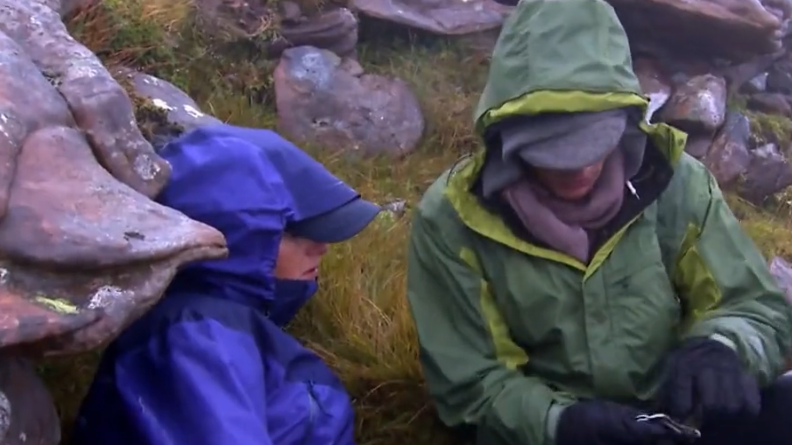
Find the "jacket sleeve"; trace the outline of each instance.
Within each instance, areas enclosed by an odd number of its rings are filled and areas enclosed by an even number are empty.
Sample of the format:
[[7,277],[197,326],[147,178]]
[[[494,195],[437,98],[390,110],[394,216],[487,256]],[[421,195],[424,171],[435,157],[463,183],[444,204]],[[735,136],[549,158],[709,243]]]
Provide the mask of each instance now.
[[115,369],[117,381],[131,429],[140,432],[139,445],[272,445],[266,426],[265,409],[264,370],[256,347],[251,338],[211,320],[181,322],[173,326],[164,334],[118,360]]
[[691,323],[684,335],[688,337],[709,337],[720,341],[736,350],[744,363],[763,385],[769,384],[783,372],[787,357],[792,347],[792,311],[782,292],[775,283],[758,248],[743,230],[728,206],[714,178],[704,167],[699,165],[687,185],[686,192],[689,198],[687,211],[695,215],[688,222],[677,260],[675,282],[683,300],[688,302]]
[[512,341],[490,294],[487,283],[473,261],[465,261],[465,251],[452,248],[448,231],[439,229],[416,212],[410,236],[408,267],[408,297],[420,344],[420,357],[428,389],[443,422],[450,426],[476,426],[478,445],[534,445],[552,443],[558,415],[562,407],[561,398],[538,378],[525,375],[517,368],[528,361],[525,352]]

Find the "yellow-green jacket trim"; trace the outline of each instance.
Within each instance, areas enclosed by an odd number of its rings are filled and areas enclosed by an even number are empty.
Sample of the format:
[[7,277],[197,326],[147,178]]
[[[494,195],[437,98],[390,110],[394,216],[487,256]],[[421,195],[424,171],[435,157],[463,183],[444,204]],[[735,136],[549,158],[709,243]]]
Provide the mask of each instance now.
[[[557,420],[564,407],[580,398],[599,397],[633,404],[653,400],[666,354],[684,338],[705,335],[735,348],[745,365],[764,385],[772,381],[784,370],[786,352],[792,347],[792,311],[774,282],[761,255],[728,208],[713,177],[702,164],[682,152],[686,135],[668,126],[642,124],[652,143],[648,149],[659,150],[676,171],[664,192],[603,245],[588,265],[516,237],[499,217],[482,207],[469,190],[483,162],[480,153],[466,164],[444,174],[430,187],[415,212],[409,246],[408,297],[420,340],[421,360],[427,385],[442,420],[449,425],[475,424],[480,445],[533,445],[552,444]],[[632,106],[646,110],[646,101],[632,72],[628,41],[611,7],[603,0],[523,0],[507,21],[494,51],[489,80],[474,118],[479,132],[502,119],[518,114],[595,110]]]

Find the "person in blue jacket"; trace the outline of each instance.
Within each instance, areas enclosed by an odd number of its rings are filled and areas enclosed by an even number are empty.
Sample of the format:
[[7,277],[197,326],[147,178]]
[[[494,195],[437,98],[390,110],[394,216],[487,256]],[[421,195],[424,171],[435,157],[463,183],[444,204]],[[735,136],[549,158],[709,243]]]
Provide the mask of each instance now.
[[347,240],[366,228],[381,209],[365,199],[304,152],[272,131],[220,124],[192,130],[165,146],[160,154],[173,166],[172,178],[157,201],[222,231],[229,247],[228,259],[191,264],[177,274],[162,299],[107,347],[78,417],[71,443],[79,445],[352,445],[353,411],[345,388],[324,362],[282,329],[317,290],[317,269],[328,244]]

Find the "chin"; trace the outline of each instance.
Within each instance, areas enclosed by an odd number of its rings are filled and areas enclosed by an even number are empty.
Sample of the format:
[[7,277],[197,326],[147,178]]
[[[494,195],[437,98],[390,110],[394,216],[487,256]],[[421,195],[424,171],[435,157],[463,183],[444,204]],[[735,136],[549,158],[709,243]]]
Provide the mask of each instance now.
[[575,201],[583,199],[588,196],[592,189],[593,188],[589,188],[567,192],[556,193],[558,197],[564,200],[571,201]]

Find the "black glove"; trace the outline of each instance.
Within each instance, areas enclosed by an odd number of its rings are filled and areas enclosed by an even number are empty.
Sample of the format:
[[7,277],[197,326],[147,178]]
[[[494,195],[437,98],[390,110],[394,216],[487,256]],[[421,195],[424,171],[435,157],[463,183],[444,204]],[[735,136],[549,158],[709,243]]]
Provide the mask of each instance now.
[[557,445],[635,445],[652,444],[662,439],[675,438],[674,434],[667,428],[657,423],[651,422],[640,422],[636,420],[637,416],[645,413],[628,406],[606,401],[586,401],[576,403],[564,409],[561,414],[558,422],[555,441]]
[[739,358],[732,349],[718,341],[706,338],[695,338],[686,341],[670,358],[666,376],[660,388],[659,401],[665,413],[678,420],[688,419],[692,415],[700,415],[703,423],[713,420],[729,420],[759,415],[761,404],[760,390],[756,379],[745,371]]

